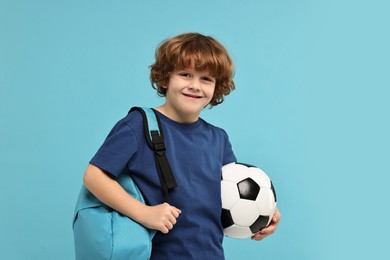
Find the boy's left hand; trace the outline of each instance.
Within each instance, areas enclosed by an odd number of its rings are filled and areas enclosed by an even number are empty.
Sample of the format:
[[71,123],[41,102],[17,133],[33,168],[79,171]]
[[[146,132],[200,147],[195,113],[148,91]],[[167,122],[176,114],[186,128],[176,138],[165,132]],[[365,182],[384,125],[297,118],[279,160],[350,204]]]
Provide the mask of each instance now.
[[251,239],[259,241],[272,234],[275,232],[279,224],[281,216],[280,212],[277,207],[274,214],[274,215],[269,226],[263,229],[251,237]]

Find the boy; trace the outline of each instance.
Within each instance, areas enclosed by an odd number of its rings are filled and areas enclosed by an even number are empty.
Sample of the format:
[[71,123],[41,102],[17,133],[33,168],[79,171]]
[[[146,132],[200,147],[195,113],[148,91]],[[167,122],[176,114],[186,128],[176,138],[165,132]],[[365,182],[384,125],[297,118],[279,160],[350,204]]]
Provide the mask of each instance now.
[[[208,105],[215,106],[223,102],[223,98],[235,88],[233,80],[234,69],[232,61],[224,47],[213,38],[195,33],[186,33],[167,40],[156,49],[156,61],[151,67],[151,83],[161,96],[165,96],[165,103],[155,109],[161,121],[164,133],[168,159],[175,176],[178,186],[169,192],[170,203],[163,203],[163,198],[154,160],[154,154],[145,141],[142,117],[138,111],[133,112],[117,123],[86,169],[83,181],[88,190],[106,205],[146,227],[158,231],[153,239],[152,254],[151,259],[224,259],[222,244],[223,232],[220,220],[221,210],[220,182],[222,165],[237,161],[227,135],[224,130],[209,124],[200,118],[200,112]],[[131,175],[144,195],[147,205],[143,204],[129,195],[115,180],[124,170]],[[281,216],[277,210],[271,225],[251,238],[260,240],[275,231]]]

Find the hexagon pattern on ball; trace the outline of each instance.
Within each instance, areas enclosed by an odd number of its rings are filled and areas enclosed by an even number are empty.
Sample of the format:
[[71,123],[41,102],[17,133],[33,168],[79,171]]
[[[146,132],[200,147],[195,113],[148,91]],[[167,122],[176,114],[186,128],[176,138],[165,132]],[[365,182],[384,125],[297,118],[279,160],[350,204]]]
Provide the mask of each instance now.
[[223,166],[222,171],[221,189],[222,209],[221,220],[225,235],[234,238],[246,238],[250,237],[265,227],[269,225],[276,208],[276,196],[274,187],[268,175],[258,167],[239,163],[232,163]]

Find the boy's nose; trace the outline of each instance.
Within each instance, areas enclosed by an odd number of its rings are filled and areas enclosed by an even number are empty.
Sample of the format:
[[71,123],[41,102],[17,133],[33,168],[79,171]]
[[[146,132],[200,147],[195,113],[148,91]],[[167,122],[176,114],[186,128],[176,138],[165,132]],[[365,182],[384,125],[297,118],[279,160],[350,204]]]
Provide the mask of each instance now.
[[200,79],[195,78],[191,81],[190,88],[191,88],[195,90],[199,90],[200,88]]

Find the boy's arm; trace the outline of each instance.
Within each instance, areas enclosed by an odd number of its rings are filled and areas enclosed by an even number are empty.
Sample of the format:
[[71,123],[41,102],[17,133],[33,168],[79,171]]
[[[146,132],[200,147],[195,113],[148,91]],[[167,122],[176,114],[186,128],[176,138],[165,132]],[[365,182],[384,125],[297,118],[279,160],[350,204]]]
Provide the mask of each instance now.
[[117,181],[110,177],[99,168],[91,164],[89,164],[85,172],[83,180],[85,187],[101,201],[105,204],[148,228],[158,230],[163,233],[167,233],[172,229],[174,224],[176,224],[176,218],[180,215],[181,211],[175,207],[171,206],[167,203],[154,206],[148,206],[135,199],[124,190]]

